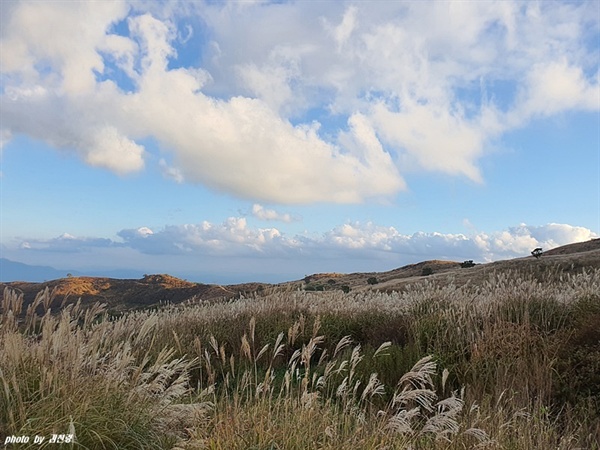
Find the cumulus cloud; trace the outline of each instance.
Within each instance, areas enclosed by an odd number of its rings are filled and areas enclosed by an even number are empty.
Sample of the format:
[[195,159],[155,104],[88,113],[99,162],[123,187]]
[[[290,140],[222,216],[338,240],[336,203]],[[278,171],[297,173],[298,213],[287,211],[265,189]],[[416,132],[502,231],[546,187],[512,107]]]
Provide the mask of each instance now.
[[[488,2],[387,2],[374,5],[357,2],[319,8],[299,2],[262,9],[246,19],[240,15],[204,12],[208,23],[214,24],[215,41],[219,43],[219,65],[242,68],[249,64],[275,76],[272,65],[274,48],[296,49],[293,77],[279,78],[272,91],[265,90],[265,97],[285,91],[285,99],[302,99],[306,109],[322,106],[325,97],[329,111],[350,117],[358,111],[369,122],[384,148],[398,156],[394,161],[401,170],[415,167],[466,177],[479,183],[483,176],[477,164],[492,142],[511,129],[524,126],[536,115],[551,115],[566,111],[598,109],[598,55],[594,46],[587,45],[598,30],[598,22],[592,2],[570,3],[554,2],[550,3],[506,1]],[[288,25],[285,35],[279,28],[259,34],[249,32],[250,24],[262,27],[271,21]],[[226,72],[219,73],[232,84],[253,89],[255,81],[248,78],[228,78]],[[236,39],[239,34],[248,37],[242,43]]]
[[161,170],[164,177],[171,179],[180,184],[184,182],[184,177],[182,171],[178,168],[169,165],[163,157],[159,161],[159,166]]
[[325,234],[321,242],[322,244],[365,252],[365,256],[371,252],[387,252],[418,257],[424,259],[451,259],[455,260],[474,259],[483,262],[525,256],[534,248],[541,247],[548,250],[562,245],[589,240],[600,236],[586,228],[554,223],[538,226],[530,226],[523,224],[500,231],[488,233],[479,232],[470,235],[458,234],[445,234],[437,232],[418,232],[411,235],[402,234],[393,227],[384,227],[369,223],[350,223],[336,228]]
[[272,209],[268,209],[259,204],[254,204],[252,207],[252,215],[258,219],[268,221],[279,221],[289,223],[297,219],[293,217],[288,213],[281,213],[277,211]]
[[206,221],[199,224],[191,224],[166,226],[161,230],[153,231],[146,227],[135,229],[126,229],[119,232],[118,236],[124,241],[124,245],[135,249],[143,253],[154,254],[177,254],[196,253],[200,255],[225,256],[271,255],[284,254],[288,249],[297,245],[293,239],[283,238],[279,230],[275,228],[261,228],[253,229],[248,226],[245,218],[236,218],[232,217],[220,224],[216,224]]
[[[150,137],[160,144],[162,172],[176,181],[198,183],[253,201],[295,204],[318,202],[355,203],[393,195],[406,188],[403,171],[416,169],[440,172],[480,182],[485,178],[478,165],[492,140],[534,118],[576,110],[599,110],[598,51],[591,43],[600,26],[592,2],[379,2],[265,3],[199,2],[190,4],[122,2],[11,3],[2,18],[2,127],[0,144],[4,145],[11,135],[25,134],[61,149],[75,152],[88,164],[123,174],[141,170],[148,164],[142,140]],[[202,65],[179,59],[178,49],[193,43],[202,49]],[[344,125],[331,128],[324,126],[333,116]],[[496,86],[514,86],[509,95]]]
[[529,226],[525,224],[510,228],[504,231],[495,233],[488,235],[483,233],[478,235],[481,239],[481,247],[487,260],[496,259],[500,256],[505,257],[510,257],[517,254],[526,255],[535,247],[541,247],[548,250],[559,246],[577,242],[582,242],[598,237],[598,235],[587,228],[561,224],[552,223],[540,226]]
[[335,27],[332,31],[336,42],[338,46],[338,52],[341,48],[348,40],[354,30],[356,26],[357,18],[356,19],[357,12],[357,8],[350,5],[345,11],[341,23]]
[[597,72],[595,80],[588,80],[584,74],[582,67],[570,64],[564,59],[560,61],[554,61],[534,66],[528,76],[527,83],[528,87],[526,97],[521,107],[523,115],[550,115],[563,111],[572,109],[589,110],[597,110],[600,106],[599,74]]
[[119,245],[110,239],[93,237],[77,237],[68,233],[64,233],[56,238],[48,239],[29,239],[25,240],[20,243],[20,248],[31,251],[38,251],[62,253],[73,253],[88,252],[100,248],[115,247]]
[[[120,240],[73,236],[66,233],[56,238],[47,240],[23,240],[20,245],[21,249],[29,251],[43,250],[48,252],[73,253],[91,251],[96,248],[129,248],[149,255],[191,255],[199,258],[214,257],[235,257],[280,258],[298,261],[305,259],[354,259],[383,259],[403,264],[430,259],[442,259],[462,261],[468,259],[483,262],[527,256],[533,248],[541,247],[545,250],[576,242],[581,242],[600,237],[587,228],[553,223],[537,226],[523,224],[503,230],[491,232],[479,232],[467,235],[432,232],[402,233],[395,228],[378,225],[374,223],[346,223],[321,234],[306,234],[288,235],[276,228],[259,228],[249,226],[245,218],[231,217],[221,223],[204,222],[197,224],[169,225],[157,230],[144,226],[138,228],[121,230],[118,234]],[[257,211],[265,212],[259,204]]]
[[90,140],[87,153],[85,159],[90,165],[107,168],[121,174],[136,171],[144,166],[142,157],[144,148],[121,134],[113,127],[106,127],[95,131]]
[[[482,182],[482,175],[474,163],[482,154],[486,133],[478,123],[471,123],[463,117],[462,113],[449,111],[444,107],[439,107],[414,104],[404,108],[402,112],[393,112],[383,105],[378,105],[373,108],[373,120],[385,141],[406,149],[405,155],[407,162],[411,161],[425,168],[454,175],[463,175],[472,180],[478,182]],[[436,133],[425,131],[417,130],[436,130]]]
[[[271,109],[265,100],[238,96],[225,101],[207,96],[200,90],[210,77],[202,68],[168,68],[168,61],[177,55],[172,45],[175,35],[170,24],[147,14],[127,18],[130,40],[105,33],[113,22],[123,18],[123,6],[101,17],[82,54],[85,58],[76,77],[70,77],[68,71],[75,59],[63,50],[65,35],[70,28],[64,25],[54,45],[38,48],[34,43],[45,38],[19,31],[20,27],[34,19],[42,20],[45,9],[35,10],[35,4],[26,4],[26,13],[18,9],[14,13],[7,42],[18,41],[21,51],[9,56],[7,71],[15,80],[6,90],[5,100],[2,104],[4,123],[11,131],[28,134],[58,147],[77,150],[87,163],[124,173],[142,169],[145,149],[134,140],[151,136],[173,152],[173,165],[165,171],[170,176],[204,184],[242,197],[286,203],[305,203],[318,201],[359,202],[372,197],[392,195],[404,186],[389,154],[380,147],[358,154],[320,139],[317,123],[294,125]],[[103,57],[97,50],[101,43],[103,48],[137,86],[134,93],[124,93],[113,81],[97,81],[93,74],[104,71]],[[67,11],[65,22],[74,21],[85,23],[91,12],[83,7]],[[53,77],[43,78],[35,63],[44,57],[56,62],[52,67]],[[32,73],[32,82],[25,82],[19,77],[26,70]],[[20,60],[30,60],[30,64],[21,70]],[[349,134],[361,140],[351,125]]]
[[141,273],[167,273],[203,282],[280,281],[296,279],[307,273],[335,271],[341,272],[382,271],[430,259],[444,259],[456,261],[473,260],[477,262],[486,262],[517,257],[529,256],[532,249],[538,247],[548,250],[557,246],[600,237],[589,229],[565,224],[550,224],[535,226],[521,224],[504,230],[467,234],[453,234],[433,232],[402,233],[393,227],[370,223],[348,222],[323,233],[289,235],[276,228],[250,227],[244,218],[231,217],[221,223],[204,222],[196,224],[170,225],[160,228],[143,226],[120,231],[115,239],[74,236],[66,233],[53,239],[24,239],[15,245],[2,246],[3,253],[7,258],[28,263],[73,269],[78,267],[112,269],[119,266],[134,269]]

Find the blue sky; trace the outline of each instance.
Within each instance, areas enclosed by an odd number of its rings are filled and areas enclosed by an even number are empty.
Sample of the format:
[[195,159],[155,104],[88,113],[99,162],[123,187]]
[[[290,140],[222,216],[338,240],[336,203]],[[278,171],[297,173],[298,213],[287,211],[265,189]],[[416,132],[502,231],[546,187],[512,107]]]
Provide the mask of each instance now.
[[600,236],[600,2],[424,1],[389,1],[378,2],[310,1],[221,1],[1,2],[0,103],[1,189],[0,246],[2,257],[21,262],[100,274],[115,269],[167,274],[203,282],[282,281],[321,271],[381,271],[428,259],[491,261],[527,255],[535,247],[549,248]]

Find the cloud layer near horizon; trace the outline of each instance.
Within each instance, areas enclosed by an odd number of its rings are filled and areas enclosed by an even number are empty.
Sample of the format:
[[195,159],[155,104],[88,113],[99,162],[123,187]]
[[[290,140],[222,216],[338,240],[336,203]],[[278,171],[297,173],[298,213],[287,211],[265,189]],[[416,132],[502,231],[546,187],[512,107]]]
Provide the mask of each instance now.
[[[5,146],[11,135],[25,134],[77,155],[88,164],[124,174],[142,170],[149,161],[143,141],[150,137],[160,144],[162,172],[179,182],[195,182],[242,198],[286,204],[321,202],[353,203],[392,196],[407,187],[403,175],[408,170],[436,171],[480,182],[484,179],[477,162],[495,139],[537,117],[599,109],[597,48],[585,44],[598,34],[599,21],[592,2],[573,3],[500,1],[486,2],[398,2],[356,3],[180,2],[155,3],[115,1],[111,2],[23,2],[2,4],[2,126],[0,142]],[[199,49],[185,61],[183,55],[194,41]]]
[[370,223],[347,223],[318,235],[305,234],[288,236],[276,228],[256,228],[249,226],[245,218],[232,217],[219,224],[205,221],[199,224],[171,225],[155,230],[145,227],[121,230],[118,234],[119,240],[85,237],[76,237],[66,234],[50,240],[24,240],[20,245],[23,250],[50,252],[89,252],[99,248],[128,248],[147,255],[194,255],[200,260],[213,257],[243,257],[293,259],[297,260],[308,259],[371,259],[385,256],[405,263],[431,259],[465,260],[470,259],[481,262],[525,256],[534,248],[541,247],[546,250],[571,243],[581,242],[600,237],[587,228],[553,223],[540,226],[530,226],[523,224],[500,231],[488,233],[481,232],[468,235],[418,232],[411,235],[402,234],[393,227],[385,227]]

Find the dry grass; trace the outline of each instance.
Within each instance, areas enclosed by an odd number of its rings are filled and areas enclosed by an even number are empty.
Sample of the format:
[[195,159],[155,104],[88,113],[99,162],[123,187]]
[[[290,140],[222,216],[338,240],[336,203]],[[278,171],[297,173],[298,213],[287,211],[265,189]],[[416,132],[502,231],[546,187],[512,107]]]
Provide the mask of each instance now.
[[109,318],[101,305],[84,311],[80,304],[68,306],[60,315],[36,314],[50,305],[49,292],[41,293],[20,321],[23,298],[11,291],[4,292],[0,330],[0,436],[76,432],[75,448],[286,449],[461,449],[478,447],[512,449],[545,448],[568,449],[600,449],[600,339],[598,328],[600,313],[600,270],[545,281],[515,273],[496,274],[479,286],[443,284],[428,280],[400,293],[278,292],[226,302],[198,302]]

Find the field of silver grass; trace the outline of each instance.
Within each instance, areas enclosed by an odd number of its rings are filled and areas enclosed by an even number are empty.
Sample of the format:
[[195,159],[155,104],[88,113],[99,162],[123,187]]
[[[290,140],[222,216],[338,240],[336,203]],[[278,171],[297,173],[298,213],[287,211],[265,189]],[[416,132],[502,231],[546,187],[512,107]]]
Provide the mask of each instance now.
[[102,306],[70,305],[58,314],[46,311],[51,293],[44,292],[23,312],[23,298],[13,291],[4,291],[0,329],[0,436],[73,433],[72,448],[107,449],[151,448],[212,449],[391,449],[526,448],[597,449],[600,435],[600,270],[539,281],[516,273],[493,274],[482,286],[457,286],[426,281],[399,293],[385,294],[373,291],[363,293],[279,291],[233,301],[204,303],[199,301],[116,317],[108,315]]

